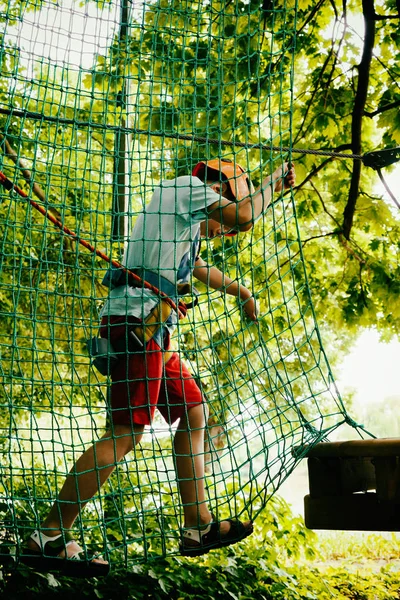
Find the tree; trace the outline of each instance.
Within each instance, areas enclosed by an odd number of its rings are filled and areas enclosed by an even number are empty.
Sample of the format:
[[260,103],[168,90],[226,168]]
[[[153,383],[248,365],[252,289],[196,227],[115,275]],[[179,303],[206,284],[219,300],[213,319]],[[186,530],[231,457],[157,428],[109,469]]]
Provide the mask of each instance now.
[[[399,52],[399,5],[393,1],[379,2],[345,2],[341,11],[335,3],[321,2],[312,10],[300,10],[296,58],[299,72],[311,74],[297,79],[294,120],[293,145],[308,148],[328,148],[360,154],[377,148],[398,146],[400,139],[398,64],[392,59]],[[356,333],[360,327],[376,326],[387,340],[399,332],[399,311],[396,299],[399,289],[398,251],[399,213],[396,206],[391,206],[374,192],[375,174],[362,166],[361,162],[323,160],[308,157],[299,161],[304,168],[296,193],[298,212],[311,289],[317,289],[318,293],[313,295],[317,312],[325,315],[324,319],[339,330]],[[354,26],[354,17],[361,14],[364,18],[365,32],[361,35]]]

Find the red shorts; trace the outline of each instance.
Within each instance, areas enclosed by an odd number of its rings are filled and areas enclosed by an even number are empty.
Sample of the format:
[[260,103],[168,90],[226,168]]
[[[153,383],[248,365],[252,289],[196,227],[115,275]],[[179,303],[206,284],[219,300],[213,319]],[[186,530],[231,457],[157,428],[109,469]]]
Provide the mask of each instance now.
[[[186,367],[180,360],[178,354],[174,353],[165,365],[163,361],[163,351],[153,338],[146,345],[145,351],[140,351],[120,356],[119,361],[112,371],[111,378],[112,382],[110,393],[111,417],[113,424],[128,425],[136,424],[149,425],[153,418],[156,406],[167,422],[171,424],[186,414],[187,409],[203,403],[201,391]],[[117,316],[111,316],[102,318],[100,330],[101,337],[110,339],[111,344],[126,337],[127,325],[140,323],[140,320],[133,317]],[[169,333],[165,328],[164,335],[164,351],[168,350],[170,343]]]

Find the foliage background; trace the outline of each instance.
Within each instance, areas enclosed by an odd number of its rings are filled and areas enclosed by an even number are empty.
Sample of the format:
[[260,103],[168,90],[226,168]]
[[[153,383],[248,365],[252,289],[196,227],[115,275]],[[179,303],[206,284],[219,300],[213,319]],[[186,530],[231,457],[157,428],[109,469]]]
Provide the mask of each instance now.
[[306,529],[301,518],[293,516],[287,504],[276,497],[269,503],[269,510],[259,519],[256,532],[243,543],[224,550],[214,552],[195,560],[176,558],[126,568],[116,567],[106,579],[84,581],[37,573],[20,567],[17,574],[10,575],[6,568],[0,586],[4,599],[15,600],[22,596],[32,598],[70,598],[72,594],[79,598],[114,600],[117,596],[134,600],[154,599],[159,600],[215,600],[327,600],[332,598],[366,600],[390,600],[399,598],[400,578],[400,547],[398,539],[371,535],[361,538],[349,535],[318,541],[314,533]]
[[[4,107],[22,108],[64,118],[101,123],[105,113],[110,125],[120,125],[122,81],[128,72],[141,86],[141,101],[135,108],[135,127],[160,131],[168,130],[258,141],[258,129],[251,124],[265,114],[262,133],[269,138],[301,148],[322,148],[362,152],[400,144],[399,9],[397,1],[301,2],[297,16],[293,115],[289,115],[290,88],[281,87],[291,66],[284,51],[293,41],[283,33],[294,28],[293,3],[287,2],[287,22],[281,23],[272,3],[238,2],[221,13],[222,2],[213,2],[203,10],[207,18],[215,10],[213,26],[219,33],[219,47],[196,40],[192,28],[198,4],[157,2],[147,7],[145,31],[137,27],[121,53],[121,40],[117,40],[86,74],[53,70],[46,62],[25,70],[18,45],[4,37],[1,59],[0,103]],[[59,481],[59,473],[68,472],[72,456],[105,426],[104,391],[94,373],[88,374],[88,360],[80,344],[97,325],[97,310],[104,294],[99,284],[105,268],[100,261],[81,252],[23,203],[4,194],[0,208],[3,226],[1,244],[2,285],[0,293],[2,327],[12,338],[1,343],[3,378],[1,418],[6,425],[0,440],[3,465],[12,454],[17,513],[5,508],[5,527],[14,527],[15,517],[28,523],[40,519]],[[281,264],[300,253],[296,229],[298,223],[307,276],[326,351],[332,366],[341,361],[362,327],[376,326],[385,340],[399,334],[399,210],[374,192],[377,175],[363,167],[355,195],[356,170],[352,162],[306,156],[295,159],[299,182],[294,191],[297,216],[285,214],[288,226],[255,233],[256,240],[265,235],[267,249],[284,244]],[[198,594],[204,579],[205,595],[213,584],[215,597],[323,597],[396,597],[397,575],[387,570],[370,577],[344,575],[343,571],[325,571],[324,579],[312,568],[296,564],[302,550],[274,552],[278,538],[288,545],[312,540],[297,521],[291,538],[288,512],[270,503],[261,528],[275,541],[264,548],[257,537],[242,548],[214,555],[191,567],[183,568],[180,559],[144,568],[132,576],[136,597],[147,597],[151,580],[153,597],[172,594],[172,584],[184,598]],[[118,244],[111,248],[108,217],[113,201],[114,133],[100,129],[77,129],[61,121],[47,124],[1,115],[2,129],[19,156],[27,161],[36,181],[46,190],[50,208],[60,214],[64,223],[74,228],[77,222],[86,237],[118,256]],[[188,145],[154,139],[150,153],[145,140],[135,140],[136,157],[129,182],[133,193],[132,216],[138,214],[160,176],[182,171],[189,160],[216,150],[203,144]],[[215,244],[204,248],[203,255],[238,276],[234,253],[239,250],[243,269],[238,275],[260,290],[281,263],[269,262],[243,241],[236,249]],[[136,490],[143,466],[153,448],[147,447],[135,473],[123,472],[117,483],[112,481],[104,504],[91,507],[87,514],[93,547],[103,538],[94,525],[99,514],[114,523],[125,508],[117,503],[115,489]],[[24,578],[6,583],[8,594],[17,593],[19,585],[60,595],[60,586],[26,572]],[[1,2],[2,15],[12,25],[41,7],[40,2]],[[255,57],[250,65],[239,59],[248,40],[246,20],[234,15],[250,5]],[[252,151],[246,157],[255,183],[261,180],[260,165],[273,164],[277,157]],[[222,362],[239,346],[228,346],[223,331],[210,337]],[[269,328],[287,331],[288,324],[279,313],[274,323],[269,322],[265,305],[264,331],[273,354],[274,337],[268,338]],[[123,551],[124,541],[139,534],[137,524],[126,532],[115,527],[112,536],[117,551]],[[363,14],[368,28],[374,22],[374,36],[364,39],[353,26],[351,16]],[[206,301],[199,309],[203,319],[222,319],[222,301],[216,300],[213,316]],[[35,474],[35,453],[47,454],[46,479]],[[237,327],[241,311],[232,303],[225,330]],[[272,38],[263,35],[274,20],[276,61],[267,50]],[[119,573],[102,590],[97,585],[87,588],[87,594],[110,594],[106,587],[118,585]],[[14,161],[2,153],[2,168],[18,179]],[[181,332],[189,361],[194,341],[190,330]],[[68,434],[71,403],[80,410],[74,412],[76,431]],[[222,369],[218,374],[229,397],[229,371]],[[211,343],[206,330],[197,337],[198,348]],[[269,301],[274,304],[282,289],[270,285]],[[168,504],[163,519],[174,521],[176,515]],[[296,285],[304,285],[304,272],[295,270]],[[42,493],[43,502],[33,508],[32,497]],[[219,72],[221,54],[232,58],[224,62],[224,73]],[[245,573],[256,574],[247,590]],[[26,364],[31,367],[31,384],[25,379]],[[41,431],[40,439],[30,439],[35,428]],[[67,591],[76,590],[73,582],[64,582]],[[141,50],[141,62],[129,60]],[[360,80],[367,88],[362,102]],[[18,295],[9,293],[18,280]],[[199,116],[194,118],[194,97]],[[194,75],[197,79],[196,95],[193,86]],[[161,575],[171,569],[170,579]]]

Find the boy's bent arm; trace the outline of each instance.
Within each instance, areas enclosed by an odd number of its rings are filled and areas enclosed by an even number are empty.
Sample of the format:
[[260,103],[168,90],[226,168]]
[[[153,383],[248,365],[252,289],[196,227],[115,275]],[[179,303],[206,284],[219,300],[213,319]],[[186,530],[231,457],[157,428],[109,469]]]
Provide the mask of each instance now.
[[230,201],[222,197],[220,201],[211,205],[208,210],[208,216],[230,228],[242,231],[249,231],[257,220],[267,209],[270,204],[272,196],[272,189],[276,192],[281,192],[282,188],[286,189],[295,184],[295,172],[293,166],[288,171],[288,164],[286,163],[280,167],[271,175],[265,178],[259,189],[253,194],[246,197],[238,202]]
[[234,202],[221,197],[221,200],[211,205],[208,210],[208,216],[231,229],[235,229],[237,231],[249,231],[253,225],[252,218],[253,210],[250,195],[239,202]]
[[266,211],[271,202],[272,194],[272,190],[277,193],[281,192],[283,189],[287,189],[295,185],[295,171],[293,166],[289,169],[288,163],[284,163],[282,166],[275,170],[273,174],[264,179],[261,186],[255,192],[252,197],[253,213],[253,223]]
[[[239,283],[231,279],[214,266],[209,266],[202,258],[198,258],[195,263],[195,266],[193,270],[193,274],[197,279],[211,288],[217,290],[228,293],[228,294],[237,296],[239,289]],[[250,293],[243,285],[242,287]]]
[[237,280],[233,280],[223,273],[217,268],[213,266],[210,267],[203,259],[199,258],[196,262],[193,271],[194,277],[211,288],[240,298],[244,304],[244,309],[248,316],[253,320],[257,320],[256,313],[255,301],[250,291],[244,286],[240,284]]

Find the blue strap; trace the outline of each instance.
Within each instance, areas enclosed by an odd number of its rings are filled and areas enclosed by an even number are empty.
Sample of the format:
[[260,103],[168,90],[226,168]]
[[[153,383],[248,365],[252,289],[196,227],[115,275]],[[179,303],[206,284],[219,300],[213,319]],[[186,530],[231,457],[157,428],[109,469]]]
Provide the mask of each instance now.
[[[135,269],[133,272],[141,278],[157,288],[168,296],[173,298],[174,297],[178,297],[178,293],[176,285],[171,282],[158,273],[153,272],[145,269]],[[137,287],[141,287],[139,283]]]
[[[169,297],[178,297],[178,292],[176,286],[168,280],[159,274],[145,269],[131,269],[133,273],[157,288]],[[107,271],[101,283],[112,290],[122,286],[129,285],[139,288],[143,286],[142,282],[136,282],[129,278],[129,274],[124,271],[120,268],[114,267],[112,264]]]
[[123,271],[121,269],[111,265],[106,272],[101,284],[112,290],[123,285],[127,284],[128,275]]

